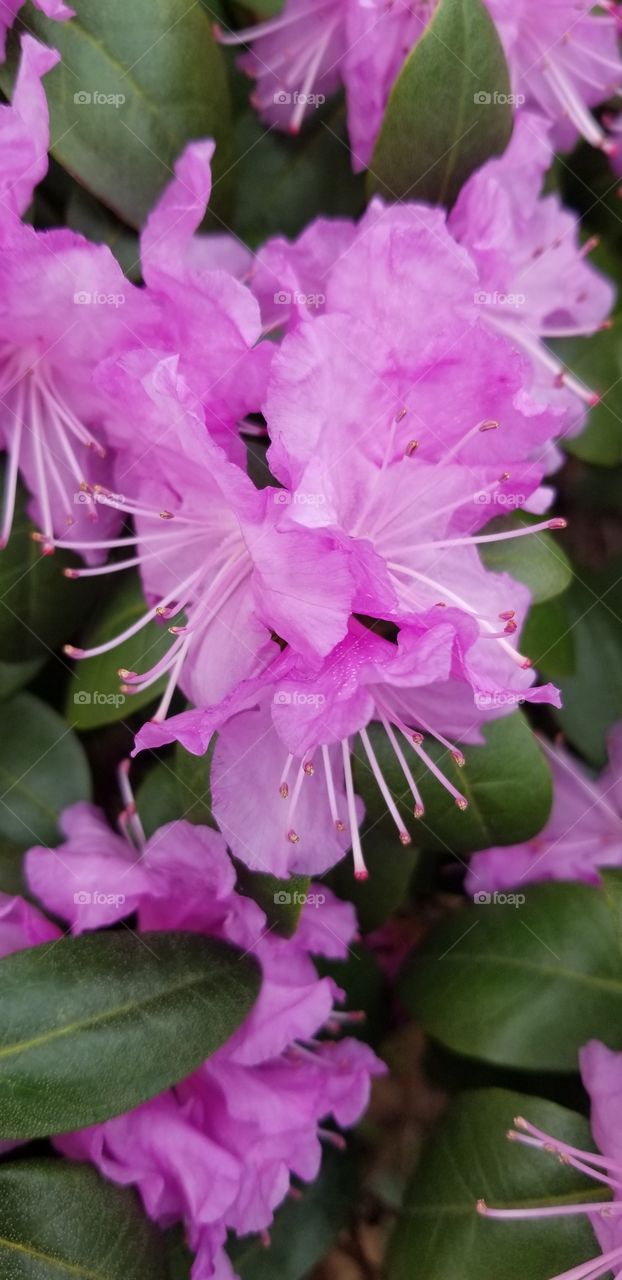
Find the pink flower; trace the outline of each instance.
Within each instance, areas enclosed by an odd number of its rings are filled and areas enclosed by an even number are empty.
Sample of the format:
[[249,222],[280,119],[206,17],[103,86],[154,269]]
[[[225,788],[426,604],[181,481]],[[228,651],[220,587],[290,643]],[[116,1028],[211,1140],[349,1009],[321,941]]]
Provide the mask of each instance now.
[[[174,179],[169,183],[150,215],[141,236],[141,261],[147,296],[159,311],[158,348],[178,356],[182,375],[202,405],[208,429],[234,460],[243,463],[246,455],[239,439],[239,422],[261,407],[274,344],[260,341],[263,332],[258,302],[237,276],[248,272],[252,257],[233,236],[195,236],[204,217],[212,189],[211,160],[215,149],[212,140],[190,142],[176,163]],[[135,418],[120,419],[125,443],[137,431]],[[139,427],[138,438],[144,447],[154,442]]]
[[0,399],[0,442],[9,452],[3,511],[0,523],[0,548],[6,544],[12,527],[17,481],[20,470],[32,495],[31,514],[42,529],[41,542],[45,554],[53,550],[54,536],[76,524],[86,545],[113,523],[110,516],[92,503],[90,485],[112,477],[101,425],[106,406],[93,384],[92,375],[96,362],[137,342],[148,329],[148,307],[143,294],[128,282],[107,246],[95,246],[68,230],[41,232],[22,224],[18,216],[29,203],[34,185],[45,173],[48,135],[47,109],[39,78],[56,60],[56,55],[26,36],[13,102],[0,117],[0,148],[6,151],[7,184],[0,224]]
[[[8,31],[12,26],[19,11],[23,7],[24,0],[0,0],[0,58],[4,59],[6,52],[6,36]],[[60,0],[33,0],[34,5],[49,18],[57,20],[65,20],[74,16],[74,10],[70,8]]]
[[[477,298],[486,327],[509,338],[533,360],[541,396],[549,403],[571,391],[589,406],[600,398],[576,379],[547,347],[549,339],[592,334],[604,325],[616,299],[612,284],[585,261],[596,241],[590,240],[579,246],[579,220],[562,206],[557,195],[540,195],[541,182],[553,158],[548,127],[540,117],[527,111],[518,114],[511,142],[503,156],[486,164],[467,181],[449,217],[449,226],[457,241],[468,249],[479,271]],[[580,430],[585,413],[574,410],[569,429]]]
[[[71,577],[95,576],[139,565],[150,607],[128,630],[90,651],[65,646],[71,657],[87,657],[112,650],[155,618],[168,623],[173,639],[165,657],[144,673],[121,671],[126,693],[147,688],[168,672],[168,685],[155,718],[164,719],[177,684],[199,705],[211,705],[224,697],[242,680],[258,674],[279,650],[272,637],[273,631],[313,662],[327,653],[346,631],[353,584],[343,555],[324,534],[310,540],[302,529],[278,529],[281,492],[271,487],[258,491],[248,477],[213,440],[200,416],[202,409],[179,374],[177,357],[158,360],[153,352],[139,352],[111,367],[108,384],[156,443],[149,453],[149,466],[121,455],[116,480],[120,493],[97,488],[98,506],[134,516],[136,535],[100,541],[96,549],[127,548],[131,555],[103,568],[67,571]],[[80,550],[82,545],[70,537],[55,544]]]
[[255,47],[240,60],[243,69],[257,81],[252,102],[264,119],[294,133],[298,132],[309,108],[320,104],[336,91],[342,80],[342,63],[346,48],[346,17],[349,0],[287,0],[281,13],[275,19],[232,33],[216,27],[216,33],[221,43],[233,45],[248,43]]
[[617,93],[622,85],[622,66],[617,41],[620,19],[620,5],[607,1],[594,7],[591,0],[548,0],[545,5],[536,0],[486,0],[504,47],[510,68],[514,93],[522,96],[529,108],[537,107],[556,127],[559,140],[564,147],[572,146],[578,133],[593,145],[609,151],[612,145],[589,109]]
[[[257,82],[252,101],[264,120],[297,133],[308,114],[343,84],[345,89],[353,168],[358,171],[369,165],[390,92],[406,60],[433,16],[437,0],[317,0],[287,0],[279,16],[237,32],[217,32],[222,43],[230,45],[249,44],[253,50],[240,58],[241,66]],[[589,109],[617,93],[622,83],[622,65],[617,48],[618,4],[604,0],[601,13],[593,14],[591,0],[550,0],[543,6],[536,0],[485,0],[508,58],[517,107],[537,108],[554,125],[564,146],[571,146],[578,132],[594,145],[611,151],[612,145]]]
[[522,700],[555,701],[558,693],[551,685],[529,689],[534,673],[495,654],[482,656],[483,675],[478,674],[477,623],[459,609],[436,607],[399,632],[397,646],[356,623],[320,667],[308,668],[287,651],[256,682],[249,681],[219,707],[182,713],[163,725],[148,724],[137,734],[137,749],[155,747],[175,738],[191,751],[202,755],[218,730],[211,770],[213,812],[232,852],[249,866],[283,876],[297,872],[317,874],[339,860],[351,844],[356,875],[367,876],[359,834],[363,810],[356,796],[351,758],[356,734],[360,734],[365,765],[373,775],[402,843],[409,844],[410,835],[367,729],[373,720],[382,726],[403,781],[404,796],[410,794],[415,819],[423,816],[424,807],[415,775],[428,769],[463,810],[468,802],[426,750],[425,738],[435,738],[459,766],[465,760],[448,733],[463,741],[480,741],[481,725],[491,716],[507,713]]
[[91,805],[76,805],[62,816],[67,840],[57,851],[38,847],[27,854],[27,875],[32,889],[46,906],[69,921],[74,934],[137,913],[139,932],[154,929],[185,929],[224,939],[254,953],[264,975],[257,1004],[228,1042],[193,1074],[166,1093],[131,1112],[75,1134],[56,1138],[56,1146],[69,1157],[92,1160],[107,1178],[137,1186],[149,1215],[165,1227],[182,1218],[196,1256],[193,1278],[227,1273],[227,1258],[222,1252],[227,1229],[242,1234],[266,1230],[294,1175],[311,1182],[319,1171],[322,1138],[342,1144],[341,1136],[320,1126],[330,1116],[341,1128],[355,1124],[367,1104],[371,1077],[385,1069],[368,1047],[355,1039],[324,1040],[316,1037],[324,1026],[334,1033],[349,1016],[334,1011],[342,994],[330,978],[318,978],[311,953],[344,958],[356,926],[353,907],[334,898],[323,885],[311,886],[298,931],[290,941],[273,934],[257,904],[235,892],[235,876],[222,835],[180,820],[160,829],[145,843],[126,784],[129,806],[124,815],[135,844],[114,835]]
[[0,226],[6,223],[11,224],[25,213],[32,199],[34,188],[47,172],[48,164],[49,129],[46,97],[40,80],[59,60],[59,53],[41,44],[28,35],[23,35],[21,43],[22,53],[11,104],[0,107],[0,155],[2,159],[0,181]]
[[548,1218],[587,1214],[598,1240],[602,1254],[557,1276],[551,1280],[597,1280],[612,1271],[617,1276],[622,1262],[622,1198],[620,1194],[620,1175],[622,1171],[622,1054],[613,1052],[596,1040],[588,1042],[580,1051],[579,1058],[583,1083],[591,1099],[591,1129],[599,1151],[584,1151],[547,1134],[522,1117],[515,1118],[508,1137],[512,1140],[536,1149],[591,1177],[603,1186],[603,1199],[537,1208],[497,1209],[480,1200],[476,1208],[484,1217],[502,1221],[543,1221]]
[[622,726],[617,726],[609,737],[610,764],[598,780],[594,780],[582,764],[560,746],[551,747],[543,742],[551,763],[554,792],[552,813],[543,831],[527,844],[489,850],[476,854],[472,859],[466,883],[469,892],[500,890],[542,880],[578,880],[599,884],[599,867],[622,866],[622,789],[620,784],[622,756]]

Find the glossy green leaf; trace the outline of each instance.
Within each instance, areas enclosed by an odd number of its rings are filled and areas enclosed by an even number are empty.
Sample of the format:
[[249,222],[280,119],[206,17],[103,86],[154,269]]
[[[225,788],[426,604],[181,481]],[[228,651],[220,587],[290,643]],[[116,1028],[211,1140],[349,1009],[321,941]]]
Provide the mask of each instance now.
[[[547,530],[532,535],[495,543],[483,544],[479,548],[482,561],[489,570],[497,572],[506,572],[529,588],[534,603],[541,603],[565,591],[572,581],[572,568],[560,543],[560,538]],[[486,526],[484,533],[507,532],[538,523],[538,518],[521,511],[508,516],[499,517]]]
[[533,606],[529,611],[521,634],[520,643],[521,652],[527,654],[537,670],[553,680],[564,679],[574,673],[576,664],[573,634],[565,594],[561,594],[548,601]]
[[57,817],[67,805],[90,798],[91,786],[88,765],[80,742],[57,713],[31,694],[21,693],[2,705],[4,731],[0,738],[0,836],[26,848],[37,843],[54,844],[58,839]]
[[259,990],[259,969],[253,958],[222,942],[192,934],[172,932],[136,935],[130,930],[115,930],[72,937],[19,952],[0,960],[0,1020],[3,1030],[0,1051],[0,1137],[29,1138],[81,1128],[126,1111],[185,1077],[227,1040],[250,1010]]
[[168,762],[158,762],[149,771],[136,790],[136,801],[140,818],[147,837],[151,836],[158,828],[181,817],[177,779]]
[[[63,568],[80,563],[76,557],[62,551],[50,556],[42,556],[40,546],[31,536],[35,528],[26,513],[27,495],[19,488],[11,537],[6,548],[0,552],[0,661],[4,676],[4,664],[28,664],[25,669],[28,679],[61,642],[70,639],[77,624],[88,608],[93,597],[92,585],[86,581],[73,583],[63,576]],[[7,693],[11,692],[11,671],[6,673]],[[3,470],[0,466],[0,492],[3,484]]]
[[24,662],[0,662],[0,700],[9,697],[31,681],[44,664],[46,658],[33,658]]
[[404,904],[407,899],[409,885],[418,860],[418,851],[414,846],[404,847],[396,838],[395,828],[390,818],[386,817],[363,833],[363,846],[365,862],[369,873],[368,880],[355,880],[353,863],[351,857],[345,857],[329,874],[329,884],[339,896],[352,902],[355,906],[361,931],[365,933],[379,927]]
[[[419,820],[413,819],[413,801],[400,767],[384,732],[373,724],[370,735],[385,777],[415,844],[421,849],[448,850],[463,854],[494,845],[515,843],[528,839],[542,829],[549,815],[552,799],[550,771],[531,729],[520,712],[489,722],[484,731],[487,745],[462,748],[466,764],[459,769],[448,750],[427,737],[425,743],[426,750],[470,804],[465,813],[459,810],[454,800],[404,741],[402,746],[424,801],[425,815]],[[366,805],[364,832],[372,832],[385,817],[386,809],[360,743],[355,754],[355,771],[358,789]],[[397,832],[392,838],[397,846]]]
[[28,896],[28,891],[23,872],[24,849],[5,839],[0,839],[0,893],[6,894],[10,896]]
[[49,20],[29,2],[19,17],[35,35],[61,52],[62,62],[47,75],[45,85],[50,108],[52,155],[84,186],[132,226],[139,228],[171,175],[175,161],[190,138],[216,138],[214,201],[218,204],[223,192],[220,178],[230,165],[230,123],[227,81],[221,51],[214,42],[209,14],[198,4],[188,5],[184,0],[105,0],[74,0],[75,18],[65,24]]
[[479,895],[482,901],[454,914],[436,929],[403,975],[401,999],[429,1034],[457,1053],[512,1067],[539,1070],[577,1071],[577,1050],[591,1038],[603,1039],[610,1047],[622,1049],[622,962],[615,919],[602,890],[583,884],[553,882],[518,886],[516,891],[490,901],[490,894]]
[[52,1159],[41,1158],[10,1162],[0,1165],[0,1273],[9,1280],[105,1280],[167,1280],[160,1233],[143,1212],[135,1192],[103,1180],[90,1165]]
[[[166,625],[152,621],[127,641],[96,657],[77,660],[74,670],[74,677],[69,685],[65,709],[66,718],[78,729],[85,730],[127,719],[136,711],[158,699],[166,686],[166,675],[144,692],[129,695],[121,692],[122,679],[119,670],[146,672],[166,654],[173,641]],[[131,573],[124,573],[122,582],[112,596],[106,600],[93,625],[80,636],[81,647],[88,650],[96,647],[122,633],[148,611],[138,576]]]
[[411,52],[393,86],[371,162],[368,183],[370,193],[379,193],[389,199],[422,200],[437,204],[452,205],[466,179],[490,158],[503,152],[512,134],[512,119],[509,75],[499,37],[483,0],[440,0],[424,33]]
[[[352,175],[343,107],[328,107],[320,122],[312,124],[302,137],[294,140],[269,129],[258,120],[253,111],[244,115],[238,120],[236,146],[239,158],[236,168],[238,182],[234,229],[241,238],[254,246],[274,234],[296,236],[317,216],[358,216],[364,209],[364,183],[361,175]],[[313,292],[322,293],[325,280],[319,279]]]
[[537,1207],[544,1204],[563,1206],[574,1202],[608,1198],[602,1188],[546,1153],[506,1141],[505,1134],[519,1114],[553,1136],[584,1149],[594,1149],[587,1120],[582,1116],[541,1098],[491,1088],[463,1094],[454,1101],[432,1137],[410,1183],[390,1248],[387,1280],[455,1280],[519,1280],[547,1280],[600,1254],[589,1220],[581,1215],[522,1221],[493,1221],[476,1213],[476,1201],[483,1198],[493,1207]]
[[211,764],[215,743],[213,738],[205,755],[197,756],[187,751],[178,744],[175,749],[172,765],[176,778],[179,808],[179,816],[198,825],[216,826],[211,809],[211,793],[210,778]]
[[567,451],[587,462],[605,466],[616,466],[622,462],[622,328],[618,320],[612,329],[601,331],[590,337],[567,339],[553,344],[556,351],[564,362],[581,381],[601,396],[600,402],[590,410],[586,427],[580,434],[565,440],[564,445]]
[[291,937],[295,934],[302,909],[308,899],[310,893],[315,894],[318,890],[310,889],[310,880],[309,876],[295,875],[287,879],[280,879],[271,875],[250,871],[241,864],[238,868],[238,887],[242,893],[256,901],[265,914],[269,927],[282,936]]
[[243,1280],[302,1280],[326,1254],[339,1232],[346,1224],[355,1204],[358,1188],[356,1161],[352,1153],[325,1150],[318,1178],[303,1188],[301,1200],[286,1200],[277,1212],[270,1230],[270,1248],[265,1248],[257,1235],[231,1244],[230,1252],[235,1272]]
[[618,560],[602,573],[596,574],[581,568],[575,581],[565,597],[575,652],[575,672],[563,680],[563,706],[555,715],[565,735],[573,746],[595,767],[603,765],[607,758],[606,740],[607,732],[616,720],[622,718],[622,648],[620,641],[622,622],[622,563]]

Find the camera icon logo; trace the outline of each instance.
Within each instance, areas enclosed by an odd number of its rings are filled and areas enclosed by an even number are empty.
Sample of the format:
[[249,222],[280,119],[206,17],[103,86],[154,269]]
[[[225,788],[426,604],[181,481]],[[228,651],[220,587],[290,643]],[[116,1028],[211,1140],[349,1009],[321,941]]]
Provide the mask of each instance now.
[[286,891],[279,891],[274,894],[274,905],[289,905],[292,901],[292,897],[290,893]]
[[73,100],[76,105],[90,105],[92,101],[92,94],[87,91],[79,91],[73,94]]
[[473,896],[473,903],[480,905],[487,905],[492,903],[492,894],[484,891],[478,891]]
[[282,90],[274,92],[273,100],[276,105],[287,105],[292,103],[292,96],[289,92]]
[[474,94],[473,102],[477,105],[489,105],[492,101],[492,97],[491,93],[484,91],[479,91]]
[[75,305],[89,305],[92,301],[92,296],[90,292],[84,291],[79,291],[74,293],[73,300]]
[[292,302],[292,296],[291,292],[279,290],[274,295],[274,302],[278,305],[290,305]]
[[73,698],[74,704],[79,705],[89,705],[91,702],[91,695],[89,691],[81,690],[74,693]]
[[79,891],[73,894],[73,899],[75,905],[88,905],[92,903],[92,894],[87,891]]

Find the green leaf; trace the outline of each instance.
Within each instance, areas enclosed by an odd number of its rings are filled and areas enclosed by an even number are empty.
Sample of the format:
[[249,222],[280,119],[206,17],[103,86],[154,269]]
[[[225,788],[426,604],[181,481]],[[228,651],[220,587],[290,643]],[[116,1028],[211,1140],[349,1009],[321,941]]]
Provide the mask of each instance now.
[[35,658],[22,662],[0,662],[0,700],[9,697],[29,682],[38,672],[45,663],[45,658]]
[[[546,601],[566,590],[572,580],[572,568],[557,539],[548,530],[530,536],[480,545],[480,556],[486,568],[494,572],[507,572],[530,589],[534,604]],[[507,532],[539,523],[539,518],[521,511],[494,519],[485,529],[483,533]]]
[[[469,801],[468,809],[461,813],[453,799],[405,742],[401,744],[421,793],[425,807],[425,816],[417,821],[412,816],[412,798],[397,760],[386,736],[379,726],[371,725],[370,738],[388,785],[418,848],[424,850],[450,850],[462,854],[501,844],[512,844],[528,839],[542,829],[548,818],[552,801],[550,770],[528,724],[520,712],[488,723],[484,730],[486,746],[466,746],[463,750],[465,765],[459,768],[446,748],[426,737],[425,748],[447,777]],[[357,786],[366,806],[365,832],[372,832],[385,815],[386,809],[360,744],[355,752],[355,773]]]
[[228,91],[222,53],[213,39],[209,15],[199,4],[189,5],[183,0],[116,0],[74,0],[75,18],[65,24],[49,20],[29,3],[19,14],[27,28],[62,54],[62,61],[46,76],[45,87],[50,108],[52,155],[84,186],[133,227],[140,228],[163,187],[170,181],[173,164],[190,138],[214,137],[218,145],[215,158],[215,202],[222,201],[222,177],[230,165],[230,128]]
[[29,897],[28,889],[23,874],[24,849],[4,839],[0,839],[0,893],[11,896]]
[[565,593],[541,604],[535,605],[529,610],[520,640],[520,651],[528,655],[536,669],[554,680],[566,677],[573,674],[576,666],[573,633]]
[[618,868],[603,867],[600,871],[606,901],[612,911],[619,945],[622,951],[622,870]]
[[355,906],[361,931],[367,933],[377,928],[392,916],[404,903],[418,859],[418,852],[413,846],[404,848],[396,839],[395,828],[391,820],[384,818],[363,834],[364,859],[370,876],[364,881],[355,879],[351,857],[343,859],[330,873],[329,884],[339,896],[352,902]]
[[441,0],[423,35],[413,48],[393,86],[371,162],[368,183],[370,194],[379,193],[389,199],[412,199],[447,205],[453,204],[461,188],[470,175],[492,156],[502,153],[510,140],[512,128],[509,73],[496,29],[482,0]]
[[3,1029],[0,1050],[0,1134],[7,1138],[29,1138],[81,1128],[125,1112],[191,1073],[229,1038],[248,1013],[259,991],[260,973],[255,961],[227,944],[193,934],[173,932],[136,935],[129,929],[71,937],[18,952],[0,960],[0,1023]]
[[[294,140],[270,130],[258,120],[254,112],[241,116],[238,122],[236,144],[238,159],[236,169],[238,181],[234,229],[238,236],[254,247],[275,233],[295,237],[317,216],[358,216],[364,209],[364,181],[361,175],[352,175],[343,107],[329,107],[321,120],[307,131],[301,139]],[[323,280],[319,280],[315,292],[322,293]]]
[[401,992],[406,1007],[419,1019],[428,1033],[457,1053],[512,1067],[536,1070],[577,1070],[577,1050],[592,1037],[604,1040],[611,1048],[622,1048],[622,961],[614,916],[602,891],[584,884],[555,882],[518,886],[516,894],[496,895],[497,901],[471,906],[444,921],[433,933],[404,974]]
[[[72,582],[63,576],[63,568],[81,563],[76,557],[59,550],[52,556],[42,556],[40,545],[31,536],[35,528],[26,513],[27,496],[20,486],[11,536],[6,548],[0,553],[0,660],[2,664],[27,664],[28,679],[61,642],[70,638],[75,627],[88,608],[93,596],[93,587],[88,581]],[[4,471],[0,466],[0,491],[4,480]],[[6,675],[8,693],[10,692],[11,672]]]
[[[152,621],[126,642],[99,656],[78,661],[74,669],[74,677],[68,690],[65,712],[68,721],[80,730],[88,730],[128,718],[136,711],[155,701],[162,693],[166,685],[166,675],[145,691],[129,695],[122,693],[119,670],[146,672],[163,657],[173,642],[166,625]],[[148,611],[138,575],[124,573],[121,585],[105,603],[95,622],[81,637],[81,647],[88,649],[96,647],[122,633]]]
[[157,762],[149,771],[138,787],[136,793],[136,800],[138,811],[147,839],[160,827],[181,817],[181,808],[179,800],[178,781],[173,771],[168,763]]
[[622,650],[620,644],[620,629],[622,622],[622,563],[618,560],[610,565],[605,572],[596,574],[581,568],[575,581],[565,597],[575,652],[575,672],[563,681],[563,706],[555,715],[565,735],[573,746],[595,767],[603,765],[607,758],[606,735],[613,723],[622,717]]
[[491,1088],[463,1094],[454,1101],[435,1132],[410,1183],[389,1252],[388,1280],[454,1280],[458,1258],[460,1280],[546,1280],[600,1254],[589,1220],[581,1215],[522,1221],[496,1221],[482,1217],[476,1212],[476,1200],[484,1198],[491,1207],[527,1208],[606,1199],[601,1187],[542,1151],[507,1142],[505,1134],[519,1114],[550,1134],[582,1149],[594,1150],[588,1123],[582,1116],[543,1099]]
[[5,731],[0,738],[0,836],[26,848],[36,844],[55,844],[59,837],[57,822],[60,812],[68,805],[90,798],[91,789],[89,769],[81,744],[59,715],[47,705],[28,693],[21,693],[2,705]]
[[266,1250],[258,1236],[233,1242],[229,1249],[235,1271],[241,1280],[299,1280],[308,1275],[328,1251],[339,1232],[346,1224],[355,1205],[358,1190],[357,1167],[353,1153],[328,1150],[324,1153],[320,1175],[308,1186],[304,1186],[301,1200],[287,1200],[277,1212],[274,1223],[270,1229],[271,1247]]
[[211,807],[211,792],[210,779],[211,765],[216,739],[213,738],[204,756],[193,755],[177,744],[173,758],[173,768],[176,776],[179,805],[179,816],[197,825],[216,826]]
[[265,913],[268,925],[282,936],[291,937],[295,934],[302,909],[308,897],[310,884],[310,876],[295,875],[287,879],[280,879],[271,875],[250,871],[239,863],[238,868],[238,887],[244,895],[253,899]]
[[42,1158],[5,1163],[0,1166],[0,1270],[7,1280],[129,1280],[167,1280],[160,1233],[145,1215],[134,1192],[105,1181],[88,1165]]
[[602,466],[616,466],[622,462],[622,331],[618,320],[612,329],[601,331],[592,336],[559,341],[551,345],[562,360],[583,383],[602,396],[600,402],[590,410],[586,428],[577,436],[564,441],[564,449],[582,460]]

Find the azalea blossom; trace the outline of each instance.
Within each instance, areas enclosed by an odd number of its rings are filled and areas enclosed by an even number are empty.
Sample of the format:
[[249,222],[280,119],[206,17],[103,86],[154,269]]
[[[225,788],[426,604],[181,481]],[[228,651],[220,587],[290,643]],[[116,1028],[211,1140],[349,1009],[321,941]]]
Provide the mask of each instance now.
[[[138,566],[150,606],[127,630],[91,650],[64,646],[69,656],[83,658],[109,652],[155,619],[168,626],[172,637],[167,654],[144,673],[119,670],[125,694],[145,690],[167,673],[167,686],[154,719],[165,718],[177,683],[196,704],[210,705],[225,697],[239,681],[261,671],[279,650],[273,632],[313,660],[318,660],[340,639],[346,629],[352,585],[346,561],[325,535],[311,541],[301,530],[278,531],[279,491],[270,487],[260,491],[214,441],[200,415],[202,409],[179,374],[177,358],[156,359],[141,352],[138,364],[132,356],[113,370],[112,382],[158,444],[149,455],[149,466],[137,471],[121,456],[117,493],[99,485],[94,492],[99,507],[134,517],[135,534],[96,542],[96,551],[125,550],[130,554],[102,567],[66,570],[69,578],[102,576]],[[83,544],[71,535],[54,545],[83,550]],[[132,481],[132,494],[119,492]]]
[[469,892],[480,890],[502,890],[541,880],[579,880],[598,885],[600,868],[622,866],[622,726],[618,725],[609,735],[609,764],[598,779],[594,779],[585,767],[562,746],[541,742],[551,764],[554,791],[551,816],[541,833],[525,844],[480,852],[472,858],[466,884]]
[[580,225],[576,215],[563,207],[557,194],[541,195],[542,180],[554,158],[547,124],[537,115],[526,111],[519,114],[509,146],[501,157],[491,159],[465,183],[447,223],[458,241],[468,249],[477,266],[479,278],[477,299],[485,325],[521,348],[533,362],[536,378],[536,392],[549,402],[564,396],[573,408],[566,432],[577,432],[585,422],[584,405],[592,406],[600,400],[597,392],[581,383],[547,346],[552,339],[591,335],[606,325],[616,297],[613,285],[588,262],[588,254],[597,244],[594,238],[579,244]]
[[322,885],[310,885],[297,933],[289,941],[273,933],[257,903],[235,891],[235,871],[219,833],[181,821],[170,823],[145,841],[124,769],[123,784],[127,805],[122,816],[126,836],[114,835],[96,808],[82,803],[67,810],[61,821],[66,839],[57,850],[34,848],[25,858],[29,886],[48,909],[69,922],[73,933],[105,926],[136,912],[139,932],[178,928],[231,942],[258,959],[262,974],[261,990],[252,1011],[230,1039],[194,1073],[167,1092],[127,1114],[54,1141],[63,1155],[94,1162],[106,1178],[137,1186],[148,1214],[165,1228],[182,1219],[195,1258],[193,1280],[231,1273],[223,1247],[228,1230],[240,1235],[268,1230],[276,1207],[288,1193],[292,1176],[310,1182],[319,1174],[323,1141],[344,1145],[341,1134],[325,1122],[348,1128],[357,1121],[367,1104],[371,1079],[385,1068],[365,1043],[339,1034],[351,1017],[336,1008],[344,996],[331,978],[318,978],[312,955],[345,958],[356,926],[353,906],[338,900]]
[[[280,13],[264,22],[233,32],[216,28],[222,44],[251,46],[240,60],[241,66],[257,83],[251,100],[264,120],[296,134],[307,116],[342,85],[345,89],[353,168],[357,171],[369,167],[390,92],[408,56],[424,33],[436,10],[437,0],[317,0],[287,0]],[[620,16],[619,5],[608,0],[594,9],[590,0],[548,0],[545,6],[534,0],[485,0],[508,60],[515,107],[536,109],[555,127],[564,146],[571,146],[579,132],[591,144],[610,152],[615,148],[590,109],[615,94],[622,84],[622,65],[617,45]],[[480,84],[473,71],[474,93],[488,94],[488,87]]]
[[[23,6],[24,0],[0,0],[0,58],[4,59],[6,55],[6,39],[7,33],[12,26],[18,13]],[[63,21],[74,16],[75,11],[60,0],[33,0],[34,6],[51,19]]]
[[40,79],[57,60],[57,55],[25,35],[13,102],[0,113],[0,159],[6,157],[5,183],[0,194],[0,276],[2,300],[0,304],[0,441],[8,455],[3,511],[0,526],[0,548],[6,544],[12,527],[18,477],[20,471],[32,496],[30,511],[40,528],[43,552],[51,553],[55,536],[76,524],[86,544],[116,522],[91,502],[89,485],[110,480],[112,474],[102,422],[105,406],[92,381],[96,362],[137,342],[149,327],[146,298],[125,277],[108,247],[94,245],[67,229],[40,232],[22,223],[19,216],[30,202],[34,186],[46,172],[48,133],[46,102]]
[[591,144],[609,153],[617,148],[607,136],[590,109],[616,94],[622,85],[622,64],[618,43],[621,15],[620,5],[613,0],[594,5],[591,0],[547,0],[546,5],[534,0],[485,0],[503,44],[510,69],[513,91],[524,99],[528,108],[537,108],[556,128],[557,141],[565,148],[572,146],[578,134]]
[[622,1181],[622,1115],[621,1108],[622,1086],[622,1054],[611,1051],[601,1042],[593,1039],[580,1050],[579,1059],[582,1079],[591,1101],[591,1129],[598,1148],[596,1152],[579,1149],[544,1132],[526,1118],[516,1117],[507,1136],[513,1141],[539,1151],[592,1178],[602,1189],[601,1199],[593,1197],[589,1201],[528,1208],[495,1208],[482,1199],[477,1204],[478,1212],[486,1218],[502,1221],[531,1221],[544,1223],[549,1218],[587,1214],[603,1253],[556,1276],[550,1280],[597,1280],[611,1272],[618,1277],[622,1263]]

